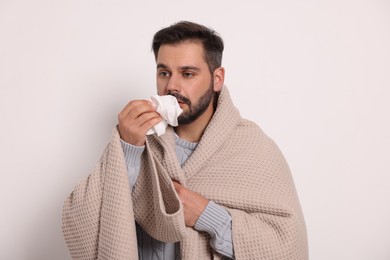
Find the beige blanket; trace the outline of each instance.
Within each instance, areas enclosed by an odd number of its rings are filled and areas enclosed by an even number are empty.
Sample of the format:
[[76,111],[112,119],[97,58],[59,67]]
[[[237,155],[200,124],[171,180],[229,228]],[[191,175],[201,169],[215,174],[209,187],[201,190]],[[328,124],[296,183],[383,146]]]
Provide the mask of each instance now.
[[171,242],[180,241],[182,259],[218,259],[222,258],[209,247],[209,235],[185,227],[182,206],[170,180],[175,178],[188,188],[225,207],[232,216],[232,236],[235,259],[243,259],[304,260],[308,258],[306,231],[302,213],[288,166],[276,145],[252,122],[242,119],[232,102],[225,86],[219,98],[217,109],[196,149],[184,166],[180,167],[176,157],[173,129],[169,127],[167,133],[161,137],[153,136],[148,137],[142,160],[141,172],[133,192],[131,193],[118,130],[114,129],[111,140],[94,171],[76,187],[65,202],[63,212],[63,233],[73,259],[138,259],[135,220],[152,236],[160,241]]

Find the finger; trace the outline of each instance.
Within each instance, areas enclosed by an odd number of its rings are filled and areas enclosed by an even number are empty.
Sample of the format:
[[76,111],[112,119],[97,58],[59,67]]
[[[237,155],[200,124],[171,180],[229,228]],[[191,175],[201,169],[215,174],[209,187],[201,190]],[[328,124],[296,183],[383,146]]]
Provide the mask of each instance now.
[[140,125],[140,130],[144,132],[145,135],[147,131],[156,125],[163,120],[159,115],[158,117],[152,118],[144,123],[141,127]]
[[181,187],[181,185],[176,181],[172,181],[173,184],[176,191],[178,191]]
[[155,107],[154,107],[152,102],[147,100],[132,100],[127,104],[119,114],[119,118],[129,117],[129,116],[134,119],[136,118],[143,113],[148,112],[155,111]]
[[159,118],[161,122],[162,118],[161,115],[155,111],[151,111],[153,112],[147,112],[143,113],[137,117],[137,118],[133,120],[134,122],[134,124],[138,125],[140,127],[147,123],[149,121],[155,118]]
[[152,112],[145,112],[141,114],[135,119],[134,118],[134,123],[140,126],[144,125],[147,121],[152,120],[150,119],[158,118],[162,120],[162,118],[160,114],[154,111],[150,111]]
[[125,128],[130,131],[135,131],[137,132],[141,130],[142,132],[142,129],[140,129],[146,122],[154,118],[157,118],[161,116],[158,113],[154,112],[147,112],[145,113],[144,113],[137,118],[131,118],[131,116],[129,116],[123,117],[119,119],[119,126]]
[[140,104],[136,105],[129,111],[127,116],[135,119],[146,113],[150,113],[152,112],[156,113],[156,109],[152,104],[146,103],[142,103],[144,104]]

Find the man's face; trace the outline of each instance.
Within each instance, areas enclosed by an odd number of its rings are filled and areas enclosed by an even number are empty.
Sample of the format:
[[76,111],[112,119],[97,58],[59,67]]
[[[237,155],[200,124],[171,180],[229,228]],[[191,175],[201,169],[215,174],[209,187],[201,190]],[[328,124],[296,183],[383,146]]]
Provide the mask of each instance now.
[[176,45],[162,45],[159,50],[157,58],[157,87],[159,95],[165,95],[169,94],[176,97],[183,112],[178,119],[180,125],[192,123],[194,121],[208,109],[212,109],[212,100],[214,95],[213,84],[213,79],[203,55],[203,48],[201,42],[186,41]]

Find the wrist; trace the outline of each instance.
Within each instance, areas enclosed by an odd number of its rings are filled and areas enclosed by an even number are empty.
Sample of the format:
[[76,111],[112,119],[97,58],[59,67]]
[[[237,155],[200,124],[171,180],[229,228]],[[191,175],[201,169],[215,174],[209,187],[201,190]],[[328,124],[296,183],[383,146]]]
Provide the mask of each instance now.
[[140,158],[145,148],[145,146],[136,146],[128,143],[121,139],[120,140],[126,162],[128,166],[140,166]]
[[209,202],[202,213],[198,219],[195,223],[194,228],[198,231],[203,231],[208,233],[211,237],[215,237],[218,233],[221,227],[231,225],[231,217],[228,211],[224,208],[212,201]]

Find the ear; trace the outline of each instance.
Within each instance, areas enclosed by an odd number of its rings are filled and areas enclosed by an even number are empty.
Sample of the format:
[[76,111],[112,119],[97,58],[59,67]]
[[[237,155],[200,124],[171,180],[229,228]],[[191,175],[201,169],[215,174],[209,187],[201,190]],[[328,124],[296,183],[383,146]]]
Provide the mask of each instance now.
[[220,68],[215,69],[214,74],[213,72],[214,85],[213,87],[215,92],[220,92],[224,84],[225,70],[223,67],[218,67]]

